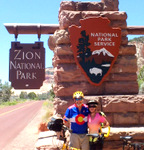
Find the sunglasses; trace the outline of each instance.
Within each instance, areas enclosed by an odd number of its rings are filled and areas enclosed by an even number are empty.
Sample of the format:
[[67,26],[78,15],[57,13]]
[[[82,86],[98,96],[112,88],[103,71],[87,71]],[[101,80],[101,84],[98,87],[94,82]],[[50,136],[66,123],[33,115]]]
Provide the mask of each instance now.
[[89,108],[96,108],[96,106],[89,106]]
[[96,108],[98,106],[94,105],[90,105],[90,106],[87,107],[89,108]]
[[75,98],[76,101],[80,100],[81,102],[82,98]]

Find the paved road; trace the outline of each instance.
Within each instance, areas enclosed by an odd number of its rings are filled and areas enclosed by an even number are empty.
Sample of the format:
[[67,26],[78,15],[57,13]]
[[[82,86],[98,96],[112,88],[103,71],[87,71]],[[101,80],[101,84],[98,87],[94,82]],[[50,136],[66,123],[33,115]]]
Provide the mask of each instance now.
[[2,149],[18,135],[28,124],[35,116],[42,106],[43,101],[30,101],[32,102],[27,102],[23,104],[19,104],[14,106],[10,106],[5,108],[0,109],[0,149]]

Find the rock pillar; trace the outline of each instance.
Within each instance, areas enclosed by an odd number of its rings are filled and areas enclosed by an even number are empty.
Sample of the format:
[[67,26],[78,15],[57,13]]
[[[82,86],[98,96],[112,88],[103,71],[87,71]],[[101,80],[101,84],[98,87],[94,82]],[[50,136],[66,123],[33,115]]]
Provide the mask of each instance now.
[[[127,30],[127,21],[126,23],[127,16],[126,12],[122,12],[118,11],[118,0],[103,0],[100,2],[81,2],[65,1],[61,2],[60,6],[59,15],[59,29],[53,35],[49,37],[48,43],[50,48],[54,53],[53,63],[54,69],[54,79],[55,83],[54,88],[54,92],[56,96],[55,101],[55,106],[56,112],[63,114],[65,111],[67,106],[73,103],[72,95],[76,90],[80,90],[84,92],[84,95],[90,96],[93,95],[97,96],[98,95],[125,95],[138,94],[137,74],[136,76],[137,68],[137,60],[135,55],[136,51],[136,47],[133,45],[128,45]],[[110,73],[103,83],[99,86],[95,86],[90,84],[76,64],[74,58],[73,53],[70,47],[71,45],[70,41],[68,28],[73,24],[80,26],[79,19],[84,19],[90,17],[98,17],[96,16],[106,17],[111,21],[110,25],[113,27],[117,27],[121,28],[122,35],[121,38],[121,43],[118,57]]]

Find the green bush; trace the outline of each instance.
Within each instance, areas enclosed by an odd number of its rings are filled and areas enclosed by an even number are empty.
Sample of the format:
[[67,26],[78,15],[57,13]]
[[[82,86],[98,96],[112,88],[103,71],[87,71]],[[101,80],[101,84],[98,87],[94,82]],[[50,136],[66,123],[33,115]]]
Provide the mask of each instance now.
[[22,92],[24,91],[21,92],[19,97],[21,98],[19,99],[27,99],[28,97],[27,92]]
[[0,79],[0,102],[2,102],[2,84]]
[[54,110],[53,102],[48,100],[46,100],[45,102],[44,100],[43,107],[44,108],[46,112],[42,118],[43,122],[44,122],[48,123],[49,119],[53,114]]
[[30,99],[34,99],[33,100],[37,98],[37,96],[34,92],[30,92],[28,95],[29,100]]
[[37,99],[41,100],[45,100],[48,99],[48,93],[41,93],[43,94],[38,94],[37,97]]
[[52,88],[49,92],[49,100],[52,100],[53,101],[55,97],[54,90],[53,89],[53,85]]
[[140,94],[144,94],[144,65],[140,70],[138,76],[138,80],[139,92]]
[[5,102],[10,101],[11,93],[12,95],[11,88],[12,90],[11,84],[10,86],[8,82],[4,82],[6,83],[2,85],[2,101]]
[[42,100],[47,100],[47,99],[51,101],[53,101],[55,96],[53,89],[52,89],[46,93],[39,94],[37,95],[37,99]]
[[144,82],[143,82],[140,87],[139,90],[139,94],[144,94]]
[[144,81],[144,65],[140,70],[138,76],[138,81],[139,89],[141,87],[141,83],[142,85]]
[[12,101],[3,102],[1,103],[0,108],[2,108],[6,106],[8,106],[15,105],[19,103],[23,103],[27,100],[10,100]]

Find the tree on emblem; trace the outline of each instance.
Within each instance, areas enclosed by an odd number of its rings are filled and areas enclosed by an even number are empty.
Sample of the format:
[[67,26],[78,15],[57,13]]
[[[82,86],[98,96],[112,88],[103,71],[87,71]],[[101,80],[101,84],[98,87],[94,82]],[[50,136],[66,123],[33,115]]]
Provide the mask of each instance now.
[[91,52],[90,48],[87,47],[91,45],[90,44],[88,41],[89,41],[89,35],[86,35],[86,31],[84,30],[80,32],[82,33],[81,34],[82,38],[79,38],[78,42],[79,40],[79,43],[77,47],[78,48],[77,55],[78,56],[82,59],[82,62],[85,62],[85,57],[87,57],[91,56]]

